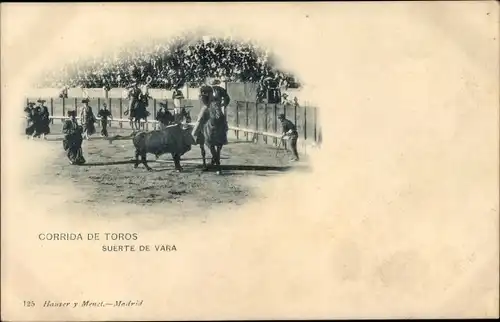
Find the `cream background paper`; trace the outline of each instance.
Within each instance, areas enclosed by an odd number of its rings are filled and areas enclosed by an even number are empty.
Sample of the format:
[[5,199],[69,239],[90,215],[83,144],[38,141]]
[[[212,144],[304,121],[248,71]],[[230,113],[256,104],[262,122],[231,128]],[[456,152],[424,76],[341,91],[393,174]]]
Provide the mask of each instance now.
[[[498,3],[477,1],[473,2],[217,4],[1,4],[2,82],[1,105],[2,133],[2,320],[200,319],[406,317],[499,317],[498,129],[499,111]],[[18,136],[26,82],[45,66],[55,66],[75,55],[106,51],[126,41],[176,33],[197,26],[252,39],[279,54],[281,65],[297,73],[309,86],[311,95],[321,108],[324,142],[322,150],[312,155],[313,172],[289,174],[278,179],[247,182],[258,187],[261,195],[240,208],[215,208],[204,211],[205,223],[197,215],[170,222],[163,218],[193,210],[159,206],[150,210],[118,204],[102,210],[106,215],[96,216],[90,207],[67,209],[62,206],[65,199],[83,197],[77,185],[30,187],[37,193],[25,192],[31,177],[40,172],[41,162],[50,162],[53,157],[46,147]],[[147,253],[103,253],[97,244],[89,242],[40,243],[38,232],[76,232],[138,232],[140,243],[175,243],[179,249],[175,254]],[[144,299],[141,308],[41,309],[42,301],[86,301]],[[38,302],[35,308],[23,308],[24,299]]]

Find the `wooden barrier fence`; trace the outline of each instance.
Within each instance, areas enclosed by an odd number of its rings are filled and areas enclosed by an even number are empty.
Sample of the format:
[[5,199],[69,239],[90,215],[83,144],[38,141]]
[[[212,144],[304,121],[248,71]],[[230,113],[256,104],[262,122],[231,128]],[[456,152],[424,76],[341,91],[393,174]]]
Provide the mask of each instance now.
[[[280,104],[272,104],[243,101],[232,101],[226,110],[226,114],[230,130],[235,132],[236,138],[278,146],[281,136],[281,125],[278,120],[278,115],[282,114],[296,125],[299,135],[299,140],[308,145],[320,145],[322,140],[320,124],[318,120],[318,113],[317,108],[305,105],[291,104],[286,105]],[[123,114],[129,102],[121,98],[90,98],[89,104],[93,109],[95,116],[101,107],[103,102],[107,103],[108,108],[114,116],[110,123],[117,123],[120,129],[131,122]],[[80,98],[52,98],[46,98],[53,125],[54,120],[67,120],[67,110],[72,109],[78,112],[81,106]],[[153,129],[158,128],[158,123],[154,118],[157,112],[159,102],[165,102],[170,111],[174,101],[151,99],[147,109],[151,114],[147,122],[143,121],[145,130],[149,130],[151,124]],[[199,100],[183,100],[183,105],[188,106],[191,116],[195,121],[201,108]]]

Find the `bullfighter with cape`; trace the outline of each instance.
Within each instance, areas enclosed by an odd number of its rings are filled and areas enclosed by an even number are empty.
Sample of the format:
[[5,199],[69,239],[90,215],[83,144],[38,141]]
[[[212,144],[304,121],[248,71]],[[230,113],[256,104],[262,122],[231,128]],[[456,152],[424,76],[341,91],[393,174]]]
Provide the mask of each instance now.
[[82,126],[79,125],[76,119],[76,111],[68,111],[69,120],[66,120],[63,126],[63,132],[65,135],[63,141],[63,147],[67,154],[70,164],[82,164],[86,162],[83,156],[82,146],[83,138],[82,136],[83,130]]

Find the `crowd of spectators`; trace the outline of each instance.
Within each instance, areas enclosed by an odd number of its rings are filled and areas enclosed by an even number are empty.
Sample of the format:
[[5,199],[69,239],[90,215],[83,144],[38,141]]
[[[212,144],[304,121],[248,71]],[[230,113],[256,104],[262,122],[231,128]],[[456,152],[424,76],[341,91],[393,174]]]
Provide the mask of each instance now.
[[188,35],[165,41],[156,41],[145,46],[131,45],[117,52],[85,61],[76,61],[62,66],[60,70],[46,74],[43,81],[38,87],[62,88],[62,86],[92,88],[100,88],[104,87],[115,88],[125,87],[135,78],[143,83],[149,75],[152,79],[151,88],[164,88],[169,89],[182,87],[187,83],[195,88],[205,82],[207,78],[217,78],[230,82],[247,82],[260,83],[265,79],[272,79],[282,88],[295,88],[299,86],[292,75],[276,69],[273,62],[273,57],[266,51],[250,43],[226,38],[195,37]]

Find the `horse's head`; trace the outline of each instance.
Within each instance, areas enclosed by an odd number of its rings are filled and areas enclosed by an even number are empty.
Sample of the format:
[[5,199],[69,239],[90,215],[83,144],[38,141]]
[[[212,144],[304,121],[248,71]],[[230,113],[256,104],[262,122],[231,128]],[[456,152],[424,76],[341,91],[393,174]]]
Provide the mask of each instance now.
[[214,92],[212,87],[210,86],[205,86],[207,85],[200,87],[200,92],[199,97],[201,101],[203,104],[208,106],[213,100],[214,96]]

